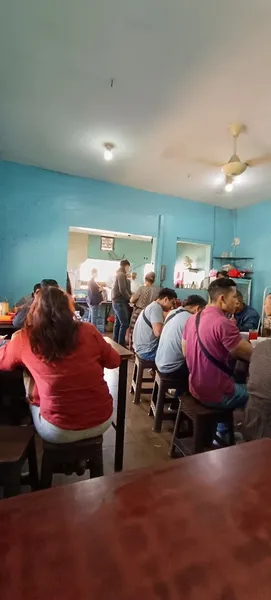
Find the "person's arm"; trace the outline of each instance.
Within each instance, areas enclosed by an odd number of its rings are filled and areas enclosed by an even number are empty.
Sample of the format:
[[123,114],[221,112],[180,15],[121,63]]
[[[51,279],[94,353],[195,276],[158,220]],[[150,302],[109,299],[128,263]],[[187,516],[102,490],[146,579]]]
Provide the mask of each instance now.
[[156,337],[160,337],[160,336],[162,332],[163,327],[163,323],[157,322],[159,323],[152,323],[152,328],[153,332]]
[[159,338],[162,332],[164,322],[163,313],[161,306],[160,307],[158,303],[155,303],[154,306],[155,306],[150,313],[150,320],[152,327],[153,332],[156,337]]
[[4,346],[0,347],[0,371],[10,371],[23,364],[21,356],[22,352],[22,347],[21,332],[18,332],[18,334],[12,338],[12,340],[6,342]]
[[101,358],[101,363],[104,368],[110,369],[114,369],[120,366],[121,359],[119,354],[112,348],[110,344],[105,341],[103,337],[98,330],[95,330],[95,334],[99,345]]
[[231,356],[235,359],[238,359],[243,360],[249,362],[252,354],[253,348],[251,344],[247,341],[242,339],[232,351],[230,351]]
[[139,287],[135,293],[133,293],[130,299],[130,303],[135,305],[138,300],[140,296],[142,291],[142,287]]
[[130,295],[127,289],[127,284],[126,275],[125,277],[124,273],[119,273],[118,276],[118,281],[119,291],[122,296],[129,301],[130,299],[131,293]]
[[251,345],[248,341],[242,339],[239,331],[235,323],[232,321],[225,319],[221,325],[218,334],[219,334],[219,338],[222,344],[231,355],[235,359],[240,359],[249,362],[253,349]]
[[19,330],[20,329],[23,327],[25,319],[27,315],[29,310],[30,304],[28,303],[29,304],[25,304],[16,314],[13,319],[13,324],[14,328]]
[[182,344],[181,342],[183,356],[186,357],[187,345],[187,341],[189,334],[189,330],[191,318],[191,315],[189,315],[185,323],[182,338]]

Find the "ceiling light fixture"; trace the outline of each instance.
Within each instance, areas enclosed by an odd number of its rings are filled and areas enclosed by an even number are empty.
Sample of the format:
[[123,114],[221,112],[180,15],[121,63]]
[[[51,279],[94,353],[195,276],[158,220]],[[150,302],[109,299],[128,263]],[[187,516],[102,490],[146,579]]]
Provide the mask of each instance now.
[[233,183],[227,183],[225,186],[225,191],[227,192],[231,192],[233,189]]
[[114,144],[110,143],[105,143],[104,146],[105,150],[104,151],[104,159],[107,161],[111,161],[113,158],[113,153],[112,151],[114,147]]

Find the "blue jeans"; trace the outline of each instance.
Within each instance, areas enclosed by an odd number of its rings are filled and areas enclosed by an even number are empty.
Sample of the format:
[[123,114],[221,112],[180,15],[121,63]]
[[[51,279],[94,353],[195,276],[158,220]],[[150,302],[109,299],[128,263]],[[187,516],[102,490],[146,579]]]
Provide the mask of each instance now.
[[142,353],[138,354],[139,357],[144,360],[155,361],[156,354],[157,352],[157,348],[156,348],[151,351],[144,353]]
[[[221,406],[226,409],[232,409],[243,408],[246,406],[248,399],[248,394],[247,387],[243,384],[234,383],[234,392],[231,396],[223,395],[222,402],[218,403],[204,403],[204,405],[216,408],[219,406]],[[228,430],[225,424],[220,422],[217,427],[217,431],[222,435],[226,434]]]
[[129,326],[129,321],[128,308],[126,304],[122,303],[116,303],[113,303],[113,307],[115,318],[113,334],[113,340],[121,345],[125,347],[125,338],[126,332]]
[[100,317],[99,310],[99,305],[94,305],[96,306],[91,305],[90,307],[89,305],[89,317],[88,319],[91,324],[97,328],[97,322],[99,315]]

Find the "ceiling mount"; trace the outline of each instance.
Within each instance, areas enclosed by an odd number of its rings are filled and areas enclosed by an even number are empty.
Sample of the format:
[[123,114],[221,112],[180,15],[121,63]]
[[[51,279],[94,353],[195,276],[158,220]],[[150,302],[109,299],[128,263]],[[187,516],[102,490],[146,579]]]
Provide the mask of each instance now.
[[228,129],[231,135],[236,138],[242,133],[246,133],[247,131],[247,127],[243,124],[238,123],[234,123],[229,125]]

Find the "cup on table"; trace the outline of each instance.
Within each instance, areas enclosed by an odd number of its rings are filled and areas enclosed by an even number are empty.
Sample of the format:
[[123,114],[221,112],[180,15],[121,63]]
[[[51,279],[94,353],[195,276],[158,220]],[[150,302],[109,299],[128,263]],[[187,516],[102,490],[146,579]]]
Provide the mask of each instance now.
[[255,330],[249,330],[249,341],[253,340],[257,340],[259,335],[259,333],[257,329]]

